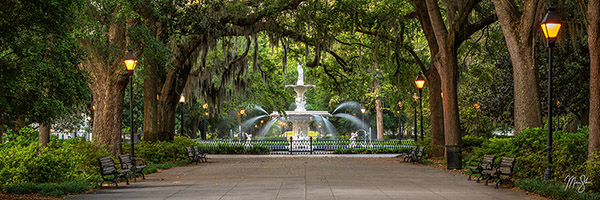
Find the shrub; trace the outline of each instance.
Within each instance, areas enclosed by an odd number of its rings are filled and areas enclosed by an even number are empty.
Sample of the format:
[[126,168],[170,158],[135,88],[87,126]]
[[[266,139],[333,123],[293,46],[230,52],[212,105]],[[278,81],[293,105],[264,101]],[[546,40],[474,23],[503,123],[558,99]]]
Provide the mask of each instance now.
[[[143,158],[146,162],[153,163],[158,163],[185,160],[187,159],[187,152],[185,148],[191,146],[196,146],[198,143],[186,137],[181,137],[177,136],[173,142],[162,141],[154,142],[143,141],[135,147],[135,153],[136,157]],[[130,152],[130,144],[122,144],[124,153]]]
[[540,179],[532,178],[526,178],[528,179],[523,179],[515,181],[515,186],[516,186],[525,190],[533,192],[556,199],[577,200],[600,199],[600,194],[590,193],[591,192],[579,193],[573,189],[569,189],[565,190],[565,186],[559,183],[551,182],[546,182]]
[[[584,128],[575,133],[570,133],[559,131],[553,133],[553,139],[552,154],[553,160],[552,171],[554,180],[560,180],[569,175],[576,175],[585,173],[585,162],[587,158],[588,136],[588,129]],[[517,159],[516,170],[518,177],[527,178],[540,177],[544,172],[547,164],[546,153],[546,146],[547,136],[546,131],[540,128],[525,129],[517,136],[513,139],[513,152]]]
[[42,183],[40,184],[36,183],[26,182],[14,184],[9,185],[4,188],[4,192],[10,193],[23,194],[39,193],[40,195],[47,196],[64,196],[62,195],[81,193],[86,191],[97,186],[90,184],[90,182],[83,180],[76,180],[78,181],[73,181],[61,183]]
[[490,154],[496,156],[496,164],[503,157],[514,157],[512,142],[512,138],[493,138],[485,139],[481,137],[475,137],[465,136],[468,141],[472,142],[471,145],[475,144],[479,144],[481,146],[472,146],[464,149],[469,149],[472,151],[465,153],[463,161],[464,166],[477,166],[485,154]]
[[[251,154],[262,154],[270,152],[270,150],[268,147],[264,146],[269,144],[264,145],[255,143],[250,147],[245,147],[245,143],[225,141],[211,141],[209,142],[203,142],[198,145],[199,149],[210,154],[244,154],[242,153]],[[282,142],[276,142],[279,143],[284,143]]]
[[595,152],[597,153],[592,154],[592,160],[586,162],[587,172],[586,174],[590,181],[592,179],[592,183],[589,187],[589,189],[596,192],[600,192],[600,152]]
[[0,186],[8,185],[7,183],[15,184],[28,182],[35,183],[40,183],[53,182],[58,183],[79,180],[96,181],[100,179],[98,172],[99,168],[96,159],[102,157],[110,155],[107,151],[100,147],[76,138],[62,141],[52,140],[46,148],[40,149],[36,142],[26,146],[15,145],[11,147],[0,149],[0,179],[3,181]]
[[7,135],[1,139],[6,140],[8,141],[6,142],[0,143],[0,148],[6,148],[14,146],[22,146],[20,147],[28,146],[33,143],[37,143],[38,141],[38,137],[39,133],[31,127],[25,127],[17,131],[10,129],[7,130]]

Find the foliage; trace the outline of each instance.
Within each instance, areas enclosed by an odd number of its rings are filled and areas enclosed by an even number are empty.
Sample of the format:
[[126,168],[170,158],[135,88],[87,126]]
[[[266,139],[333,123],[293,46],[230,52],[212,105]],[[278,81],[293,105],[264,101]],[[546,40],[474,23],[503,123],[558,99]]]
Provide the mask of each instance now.
[[[515,168],[516,176],[522,178],[532,178],[541,177],[545,170],[547,164],[546,153],[546,130],[539,128],[531,128],[523,131],[517,136],[513,138],[495,138],[484,139],[481,143],[477,140],[481,140],[469,136],[464,138],[471,146],[465,154],[463,161],[466,165],[478,165],[484,154],[489,154],[497,156],[497,162],[503,157],[513,157],[517,159]],[[554,180],[560,180],[569,175],[585,174],[585,164],[587,157],[588,133],[586,127],[575,133],[568,133],[561,131],[557,131],[553,133],[554,140],[552,150],[553,163],[552,168],[553,173],[552,176]],[[473,146],[479,142],[482,146]]]
[[525,190],[537,193],[554,199],[575,200],[579,200],[600,199],[600,194],[587,192],[583,193],[579,193],[575,190],[571,189],[564,190],[564,185],[554,182],[547,182],[537,178],[526,178],[528,179],[523,179],[515,181],[515,186],[516,186]]
[[216,141],[209,143],[200,143],[198,146],[200,150],[210,154],[264,154],[270,152],[269,148],[263,145],[259,144],[254,144],[250,147],[245,147],[245,143],[234,142],[220,141]]
[[589,179],[592,180],[592,184],[589,187],[589,189],[596,192],[600,192],[600,153],[597,152],[591,155],[592,159],[586,162],[587,172],[586,174]]
[[409,147],[403,148],[398,148],[382,147],[380,148],[337,148],[334,150],[334,154],[384,154],[401,153],[405,152],[408,148]]
[[0,92],[0,122],[7,122],[18,119],[23,119],[26,123],[39,122],[52,122],[57,118],[75,111],[74,106],[80,104],[90,96],[86,84],[88,79],[87,72],[80,70],[77,66],[80,60],[80,49],[73,35],[74,24],[77,14],[84,2],[80,0],[49,0],[47,1],[15,1],[5,2],[0,5],[0,30]]
[[40,150],[36,142],[26,146],[11,146],[0,149],[0,179],[4,181],[0,185],[5,186],[9,184],[32,183],[59,183],[80,180],[90,181],[94,182],[100,180],[99,169],[96,159],[102,157],[108,156],[110,154],[103,148],[95,145],[89,142],[81,141],[80,138],[65,140],[52,140],[47,147]]
[[[186,147],[194,146],[198,143],[186,137],[177,136],[173,142],[169,142],[163,141],[151,142],[143,141],[139,144],[135,146],[135,156],[142,158],[149,163],[160,163],[172,161],[178,161],[187,159],[187,152],[185,148]],[[130,144],[123,144],[123,152],[126,153],[130,152]]]
[[60,183],[34,183],[28,182],[13,184],[9,185],[4,188],[4,192],[8,193],[25,194],[38,193],[44,196],[62,196],[64,195],[81,193],[93,188],[97,185],[92,184],[88,181],[84,180],[76,180],[68,182]]
[[[512,153],[513,147],[511,144],[513,138],[493,138],[485,139],[481,137],[474,137],[466,136],[462,138],[465,139],[469,142],[471,142],[471,145],[478,143],[481,145],[479,146],[470,146],[470,148],[465,148],[465,150],[472,150],[467,153],[463,159],[464,165],[471,166],[478,166],[481,160],[485,154],[495,155],[496,159],[495,163],[498,163],[502,157],[514,157],[514,153]],[[519,161],[519,158],[516,160]]]
[[9,142],[0,143],[0,148],[4,147],[21,146],[27,146],[33,143],[39,142],[38,141],[38,139],[39,133],[31,127],[23,127],[25,128],[21,128],[17,133],[13,129],[9,129],[7,132],[6,138],[2,138],[4,139],[8,141]]
[[[567,133],[563,131],[558,131],[553,133],[554,142],[552,148],[552,156],[553,160],[552,171],[552,177],[556,180],[561,179],[568,175],[582,174],[586,171],[584,164],[587,158],[588,136],[588,129],[584,128],[575,133]],[[530,128],[520,133],[513,141],[513,152],[517,159],[516,171],[518,172],[519,177],[538,177],[542,175],[546,167],[546,146],[547,136],[546,131],[540,128]]]

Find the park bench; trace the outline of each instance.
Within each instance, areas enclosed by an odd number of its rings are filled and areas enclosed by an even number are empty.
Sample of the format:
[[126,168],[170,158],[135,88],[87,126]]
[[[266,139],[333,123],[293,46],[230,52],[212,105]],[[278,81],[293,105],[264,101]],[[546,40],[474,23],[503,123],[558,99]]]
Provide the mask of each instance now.
[[135,174],[140,173],[142,176],[145,181],[145,176],[142,170],[146,167],[147,163],[143,159],[139,158],[135,158],[135,167],[132,162],[132,157],[128,154],[123,154],[118,156],[120,162],[121,168],[122,169],[128,169],[131,171],[130,175],[135,179],[133,180],[137,182]]
[[417,146],[413,146],[409,151],[403,153],[404,158],[404,162],[408,162],[406,161],[410,159],[410,155],[415,154],[416,154],[417,148],[418,148]]
[[200,158],[196,155],[191,147],[184,147],[186,148],[188,157],[190,161],[190,163],[194,162],[198,163]]
[[207,155],[206,152],[200,150],[198,146],[193,146],[194,153],[198,156],[199,160],[203,162],[207,162],[206,155]]
[[[482,173],[483,176],[486,177],[486,181],[485,185],[488,185],[488,181],[491,177],[491,179],[496,179],[496,188],[497,190],[499,184],[503,182],[510,182],[513,187],[515,183],[511,180],[513,175],[513,171],[515,164],[516,159],[515,158],[503,157],[499,164],[495,167],[495,170],[483,170]],[[504,176],[508,178],[503,178]]]
[[467,166],[468,170],[469,168],[471,172],[469,175],[468,180],[471,180],[471,176],[477,174],[479,175],[477,179],[477,182],[479,182],[482,175],[482,171],[485,170],[492,170],[494,166],[494,161],[496,157],[497,156],[491,155],[487,155],[486,153],[482,159],[479,166]]
[[421,160],[424,154],[424,151],[425,147],[416,147],[418,148],[414,151],[412,151],[407,155],[406,155],[404,160],[406,161],[408,160],[410,162],[417,162]]
[[106,181],[111,181],[115,183],[117,189],[118,185],[116,179],[119,178],[125,178],[127,182],[127,185],[130,185],[126,176],[130,173],[130,169],[117,169],[117,167],[112,158],[113,157],[104,157],[98,159],[100,166],[100,173],[103,179],[100,184],[100,188],[102,188],[102,184]]

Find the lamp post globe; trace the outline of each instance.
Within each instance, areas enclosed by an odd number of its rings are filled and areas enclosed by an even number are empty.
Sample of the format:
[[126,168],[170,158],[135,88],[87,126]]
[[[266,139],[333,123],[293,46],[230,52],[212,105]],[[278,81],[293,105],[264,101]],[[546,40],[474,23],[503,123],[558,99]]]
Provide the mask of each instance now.
[[552,139],[552,107],[553,103],[552,96],[552,49],[556,40],[562,24],[562,20],[560,18],[557,13],[554,12],[555,8],[552,6],[550,6],[547,12],[540,25],[545,38],[547,42],[546,45],[548,48],[548,98],[548,104],[547,141],[547,145],[546,149],[547,153],[547,165],[546,169],[544,173],[544,181],[550,180],[552,172],[551,168],[552,162],[552,158],[551,153],[553,140]]
[[[128,71],[130,86],[130,133],[131,155],[131,159],[133,167],[131,168],[135,168],[136,165],[135,161],[134,148],[134,134],[133,113],[133,81],[132,83],[133,74],[137,64],[137,59],[132,49],[128,49],[128,51],[126,54],[124,61],[125,66],[127,71]],[[95,106],[93,109],[95,110]],[[131,170],[135,171],[135,169]]]
[[365,128],[366,130],[364,118],[364,113],[366,112],[366,108],[364,107],[363,106],[360,110],[362,114],[361,113],[362,121],[363,125],[362,128],[365,133],[365,139],[367,138],[366,133],[366,132]]
[[425,84],[425,80],[420,71],[415,81],[415,84],[419,91],[419,96],[420,114],[420,118],[421,125],[420,123],[421,136],[421,140],[425,139],[424,138],[423,120],[423,116],[422,99],[422,90]]
[[201,137],[202,140],[206,140],[207,138],[207,119],[209,115],[208,108],[208,104],[204,103],[206,104],[202,104],[204,105],[202,106],[205,111],[204,120],[204,127]]
[[185,102],[185,98],[183,94],[180,97],[179,102],[181,105],[181,116],[180,120],[181,124],[181,131],[180,135],[183,136],[184,136],[184,108],[183,106]]
[[[242,131],[242,127],[243,119],[245,113],[245,109],[241,109],[240,112],[240,118],[241,116],[240,120],[241,118],[240,123],[240,131],[239,135],[240,134],[238,138],[240,138],[244,137]],[[244,139],[246,138],[242,138]]]

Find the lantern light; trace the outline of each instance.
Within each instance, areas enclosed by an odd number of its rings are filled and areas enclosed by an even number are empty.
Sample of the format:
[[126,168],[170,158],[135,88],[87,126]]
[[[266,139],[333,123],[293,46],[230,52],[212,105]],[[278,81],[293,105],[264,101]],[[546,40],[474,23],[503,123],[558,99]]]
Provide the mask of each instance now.
[[562,25],[562,21],[558,15],[558,14],[554,12],[555,8],[551,5],[548,9],[548,11],[545,16],[540,25],[544,34],[544,36],[549,42],[553,42],[556,38],[559,32]]
[[423,77],[421,72],[420,71],[415,81],[415,83],[416,87],[420,90],[424,87],[425,81],[424,77]]
[[124,61],[127,71],[131,73],[134,71],[137,64],[137,59],[135,55],[134,54],[132,49],[128,49],[128,51],[125,57],[125,59]]

